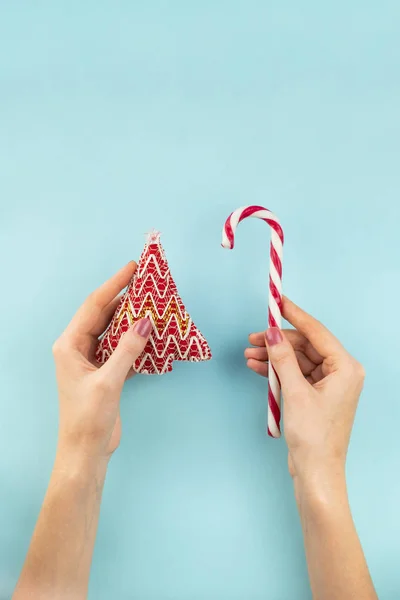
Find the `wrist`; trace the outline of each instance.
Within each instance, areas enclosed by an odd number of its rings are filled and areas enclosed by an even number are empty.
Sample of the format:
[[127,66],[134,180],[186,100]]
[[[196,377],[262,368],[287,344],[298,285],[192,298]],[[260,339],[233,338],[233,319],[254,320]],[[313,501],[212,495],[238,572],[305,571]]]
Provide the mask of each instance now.
[[67,445],[59,441],[57,449],[53,472],[70,479],[79,480],[83,483],[86,480],[96,477],[105,478],[109,460],[109,456],[102,456],[95,453],[91,453],[87,449],[83,447]]
[[305,512],[317,515],[327,512],[331,512],[342,507],[348,507],[348,500],[346,479],[344,469],[339,465],[335,467],[331,465],[329,469],[325,469],[311,472],[302,477],[298,477],[294,480],[296,500],[301,514]]

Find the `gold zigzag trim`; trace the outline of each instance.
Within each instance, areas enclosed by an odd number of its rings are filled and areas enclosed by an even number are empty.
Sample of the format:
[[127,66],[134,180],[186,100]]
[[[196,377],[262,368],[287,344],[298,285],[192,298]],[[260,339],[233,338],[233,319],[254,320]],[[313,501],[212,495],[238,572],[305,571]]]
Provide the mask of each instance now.
[[131,308],[130,302],[128,297],[118,316],[117,323],[117,328],[118,328],[126,312],[131,325],[142,318],[144,318],[150,311],[154,325],[158,331],[162,330],[172,314],[175,315],[182,337],[185,337],[191,322],[189,315],[185,312],[185,318],[182,318],[179,306],[175,297],[172,297],[162,317],[160,317],[152,299],[149,295],[142,306],[137,316],[134,315]]

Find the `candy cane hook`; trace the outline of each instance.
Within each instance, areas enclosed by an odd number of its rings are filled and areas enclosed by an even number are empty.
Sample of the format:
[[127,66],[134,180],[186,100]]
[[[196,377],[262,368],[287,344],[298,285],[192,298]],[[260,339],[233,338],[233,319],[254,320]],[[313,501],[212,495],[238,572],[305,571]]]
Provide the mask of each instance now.
[[[247,217],[259,218],[265,221],[271,228],[270,262],[268,319],[269,327],[281,327],[282,303],[282,262],[284,237],[282,228],[276,216],[269,210],[260,206],[247,206],[235,210],[228,218],[223,229],[222,246],[228,249],[233,249],[236,229],[239,223]],[[268,433],[271,437],[280,438],[281,398],[280,382],[276,372],[271,363],[269,363],[268,374],[269,383],[268,390]]]

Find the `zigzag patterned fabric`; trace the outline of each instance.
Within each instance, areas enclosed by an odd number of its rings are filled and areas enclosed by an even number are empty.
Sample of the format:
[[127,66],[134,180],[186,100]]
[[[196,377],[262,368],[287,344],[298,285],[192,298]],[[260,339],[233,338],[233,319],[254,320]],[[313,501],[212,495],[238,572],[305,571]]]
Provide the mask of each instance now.
[[153,324],[153,330],[143,353],[133,365],[134,372],[148,374],[162,374],[172,371],[174,360],[198,362],[211,359],[211,352],[207,341],[194,324],[179,295],[168,265],[158,232],[150,232],[137,269],[119,304],[108,328],[100,340],[96,353],[96,360],[102,364],[111,356],[124,332],[139,319],[148,316]]

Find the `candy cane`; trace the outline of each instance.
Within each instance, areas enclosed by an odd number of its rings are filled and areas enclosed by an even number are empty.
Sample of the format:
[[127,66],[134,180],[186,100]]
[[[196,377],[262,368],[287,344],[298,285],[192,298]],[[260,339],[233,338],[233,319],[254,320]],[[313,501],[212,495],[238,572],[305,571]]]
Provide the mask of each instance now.
[[[269,327],[281,327],[282,301],[282,262],[284,235],[278,219],[271,211],[260,206],[248,206],[237,209],[228,217],[223,230],[222,247],[233,250],[235,232],[238,224],[247,217],[260,218],[269,224],[271,229],[269,288],[269,296],[268,317]],[[280,383],[276,372],[271,363],[269,363],[268,372],[269,385],[268,390],[268,434],[272,437],[276,438],[280,437],[281,397]]]

